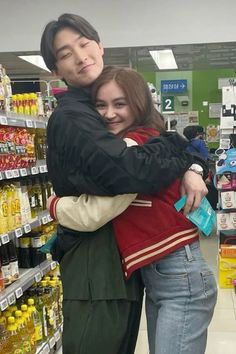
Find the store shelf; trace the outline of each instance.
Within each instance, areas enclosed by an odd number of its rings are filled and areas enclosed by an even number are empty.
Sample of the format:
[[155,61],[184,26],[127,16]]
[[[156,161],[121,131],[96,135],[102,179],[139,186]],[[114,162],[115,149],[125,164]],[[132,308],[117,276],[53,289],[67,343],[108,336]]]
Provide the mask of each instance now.
[[56,332],[55,332],[54,336],[50,338],[38,348],[36,354],[52,354],[56,352],[61,346],[62,336],[62,324]]
[[9,113],[5,114],[2,112],[0,112],[0,125],[4,125],[11,126],[19,127],[34,128],[45,129],[47,125],[47,119],[42,120],[36,119],[35,118],[35,117],[19,115],[14,113]]
[[51,270],[55,269],[57,265],[56,261],[46,260],[38,266],[34,268],[28,269],[20,269],[20,278],[9,286],[4,290],[0,294],[0,310],[3,311],[9,306],[14,303],[19,298],[23,295],[24,291],[26,290],[36,282],[39,282],[45,274],[46,274]]
[[16,178],[30,176],[44,173],[48,173],[47,172],[46,160],[38,160],[36,163],[36,165],[32,167],[26,168],[15,169],[2,171],[0,173],[0,180],[7,180]]
[[43,210],[35,219],[32,219],[30,223],[21,226],[4,234],[0,234],[0,245],[8,243],[12,239],[21,237],[24,234],[31,232],[31,230],[41,225],[45,225],[53,220],[47,210]]

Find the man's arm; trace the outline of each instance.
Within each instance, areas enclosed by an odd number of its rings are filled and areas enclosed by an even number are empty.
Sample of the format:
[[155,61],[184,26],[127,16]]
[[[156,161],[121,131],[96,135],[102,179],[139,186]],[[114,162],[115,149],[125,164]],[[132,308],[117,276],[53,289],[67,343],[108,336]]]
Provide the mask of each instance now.
[[[57,115],[49,124],[48,139],[49,149],[56,149],[62,157],[66,153],[65,158],[61,160],[64,177],[73,189],[72,193],[79,195],[83,193],[102,195],[109,195],[140,192],[145,193],[154,193],[167,186],[178,177],[183,175],[192,163],[196,161],[192,155],[184,151],[186,144],[185,140],[178,135],[172,136],[158,137],[154,139],[149,143],[141,146],[135,146],[127,148],[125,143],[114,135],[108,132],[102,123],[100,117],[89,116],[88,114],[81,115],[78,119],[74,112],[68,112],[64,111]],[[51,164],[50,170],[53,171],[53,159],[49,159]]]

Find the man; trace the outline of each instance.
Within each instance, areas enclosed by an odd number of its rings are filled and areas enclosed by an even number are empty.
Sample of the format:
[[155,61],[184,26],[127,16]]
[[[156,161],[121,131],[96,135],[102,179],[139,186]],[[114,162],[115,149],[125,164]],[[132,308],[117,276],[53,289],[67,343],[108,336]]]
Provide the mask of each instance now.
[[[188,200],[185,212],[198,206],[202,197],[206,192],[206,187],[200,175],[207,172],[205,166],[201,159],[184,152],[186,142],[176,134],[156,138],[148,144],[128,148],[123,141],[107,131],[105,124],[93,106],[89,94],[90,87],[103,70],[103,49],[97,32],[84,18],[75,15],[65,14],[47,25],[42,36],[41,45],[41,52],[48,68],[69,85],[69,90],[59,98],[57,108],[49,119],[47,135],[48,145],[47,160],[49,175],[57,196],[79,195],[83,193],[102,195],[111,195],[135,192],[154,193],[161,189],[186,172],[183,178],[182,192],[188,194]],[[140,314],[142,296],[137,274],[125,284],[123,277],[117,250],[112,234],[111,223],[94,232],[80,233],[58,226],[58,249],[60,253],[64,300],[63,307],[64,317],[63,354],[130,354],[134,352]]]

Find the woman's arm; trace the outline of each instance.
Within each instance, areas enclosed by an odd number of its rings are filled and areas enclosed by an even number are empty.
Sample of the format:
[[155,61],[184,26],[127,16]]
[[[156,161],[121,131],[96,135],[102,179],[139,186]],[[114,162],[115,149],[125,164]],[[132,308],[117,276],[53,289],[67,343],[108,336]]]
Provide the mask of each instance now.
[[136,198],[136,194],[119,195],[112,197],[93,196],[84,194],[79,197],[65,197],[59,198],[55,196],[48,199],[48,207],[51,217],[57,220],[61,225],[74,230],[89,232],[94,231],[101,227],[123,212],[132,202]]

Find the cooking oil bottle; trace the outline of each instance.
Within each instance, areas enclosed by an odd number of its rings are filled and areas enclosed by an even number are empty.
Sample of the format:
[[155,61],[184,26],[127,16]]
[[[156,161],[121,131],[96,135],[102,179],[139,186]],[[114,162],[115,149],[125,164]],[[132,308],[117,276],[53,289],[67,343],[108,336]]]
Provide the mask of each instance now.
[[27,302],[28,302],[28,311],[30,312],[33,319],[34,326],[35,332],[35,338],[37,345],[41,344],[43,340],[42,324],[39,313],[36,308],[34,304],[34,299],[30,298],[29,298]]
[[18,311],[15,311],[15,320],[16,324],[18,327],[18,332],[20,335],[22,343],[23,351],[24,349],[24,354],[29,353],[29,354],[33,354],[34,353],[31,347],[30,337],[26,327],[24,318],[22,317],[22,313],[20,310],[16,310]]
[[22,347],[21,337],[18,331],[17,330],[17,325],[13,316],[9,316],[7,322],[7,330],[9,333],[9,341],[12,346],[12,350],[11,353],[14,354],[24,354],[24,351]]
[[26,304],[22,304],[21,307],[22,317],[23,317],[25,321],[25,325],[29,334],[32,351],[34,354],[36,351],[36,346],[37,348],[35,337],[35,329],[33,320],[29,312],[28,311],[28,307]]
[[6,329],[6,325],[5,323],[0,321],[0,354],[11,354],[12,352],[12,348],[11,344],[9,340],[9,336],[7,331]]

